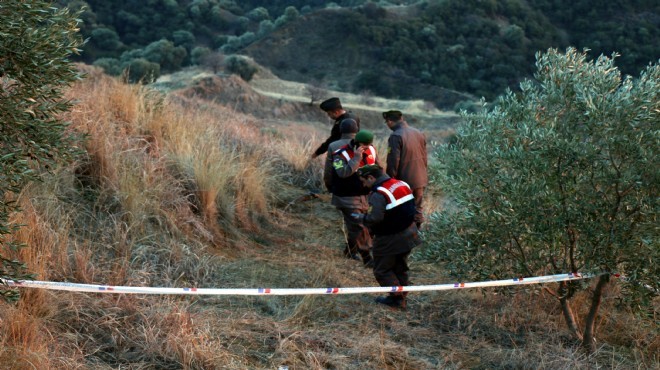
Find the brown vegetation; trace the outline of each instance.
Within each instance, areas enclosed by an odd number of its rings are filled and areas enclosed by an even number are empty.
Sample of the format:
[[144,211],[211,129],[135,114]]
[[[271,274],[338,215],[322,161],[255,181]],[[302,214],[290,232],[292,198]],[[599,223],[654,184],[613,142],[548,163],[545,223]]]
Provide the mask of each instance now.
[[[30,186],[19,197],[23,210],[13,221],[25,225],[15,238],[30,245],[16,254],[43,280],[116,285],[217,288],[375,286],[370,270],[341,256],[340,218],[326,196],[304,198],[310,190],[320,188],[321,159],[310,161],[308,153],[326,136],[328,127],[292,121],[266,121],[238,112],[234,107],[186,93],[165,96],[141,86],[127,85],[89,70],[90,77],[71,88],[69,97],[79,102],[67,117],[72,129],[85,135],[84,157],[41,183]],[[25,289],[18,305],[2,304],[0,311],[0,364],[7,369],[273,369],[283,365],[291,369],[328,369],[543,368],[547,369],[648,368],[658,367],[658,324],[616,309],[616,292],[605,292],[603,316],[598,322],[602,340],[595,354],[586,357],[567,332],[553,299],[530,289],[518,289],[516,296],[500,295],[493,290],[414,293],[407,312],[391,311],[375,304],[372,295],[304,296],[167,296],[87,294]],[[412,278],[417,285],[449,282],[439,265],[412,261]],[[379,137],[378,148],[384,149],[384,137]]]

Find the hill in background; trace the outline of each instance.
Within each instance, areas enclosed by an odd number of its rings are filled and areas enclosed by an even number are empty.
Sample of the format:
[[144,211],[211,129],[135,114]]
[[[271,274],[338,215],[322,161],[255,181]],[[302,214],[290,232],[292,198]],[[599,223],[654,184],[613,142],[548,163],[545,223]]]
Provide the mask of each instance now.
[[390,99],[374,96],[367,96],[326,89],[321,89],[314,93],[318,95],[313,102],[310,93],[313,86],[303,83],[283,80],[277,77],[264,67],[258,66],[259,71],[248,83],[235,75],[221,73],[214,74],[202,69],[190,68],[175,73],[162,76],[151,85],[155,88],[170,94],[210,101],[229,107],[240,113],[251,115],[258,118],[267,124],[278,125],[295,123],[320,128],[319,135],[327,135],[331,121],[318,106],[321,100],[334,96],[340,97],[345,108],[358,114],[361,118],[363,128],[369,129],[384,137],[390,134],[383,122],[381,112],[393,109],[401,110],[409,122],[424,130],[430,142],[440,142],[453,133],[455,126],[460,120],[459,115],[452,111],[443,111],[422,100],[406,100]]
[[212,0],[185,2],[170,1],[138,3],[130,1],[58,0],[60,4],[78,8],[86,6],[81,31],[90,40],[83,50],[81,60],[101,66],[110,74],[119,75],[127,68],[147,76],[171,73],[189,65],[203,64],[203,56],[211,52],[248,55],[282,79],[322,86],[328,89],[390,98],[428,101],[442,109],[453,109],[456,105],[482,97],[492,100],[507,88],[516,88],[521,79],[529,77],[534,69],[534,54],[552,47],[563,48],[570,46],[592,49],[592,55],[619,53],[618,66],[625,73],[636,75],[644,66],[660,57],[660,6],[656,1],[598,2],[583,0],[561,3],[547,0],[478,1],[474,0],[422,1],[264,1],[243,1]]

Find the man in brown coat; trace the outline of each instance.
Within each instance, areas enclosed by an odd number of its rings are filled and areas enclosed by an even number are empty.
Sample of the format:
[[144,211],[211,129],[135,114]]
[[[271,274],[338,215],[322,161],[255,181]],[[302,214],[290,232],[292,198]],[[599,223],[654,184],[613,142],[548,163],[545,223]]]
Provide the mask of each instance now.
[[415,220],[419,229],[424,221],[423,208],[423,199],[425,187],[428,185],[428,159],[426,145],[426,138],[424,134],[418,130],[410,126],[403,118],[402,112],[394,110],[390,110],[382,114],[387,125],[392,131],[388,141],[388,147],[386,172],[389,176],[406,182],[412,189],[415,200],[416,211]]

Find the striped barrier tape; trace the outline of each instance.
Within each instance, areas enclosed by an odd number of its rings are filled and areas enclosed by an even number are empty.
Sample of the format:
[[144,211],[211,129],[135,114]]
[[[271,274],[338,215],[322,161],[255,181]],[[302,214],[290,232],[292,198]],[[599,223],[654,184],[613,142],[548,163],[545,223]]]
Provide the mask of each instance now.
[[100,293],[147,294],[209,295],[307,295],[377,293],[400,292],[434,291],[503,286],[537,284],[583,279],[597,276],[592,274],[565,273],[561,274],[535,277],[525,277],[503,280],[476,282],[464,282],[434,285],[395,286],[389,287],[370,287],[296,288],[258,288],[246,289],[242,288],[232,289],[200,288],[137,287],[123,286],[114,286],[29,280],[17,281],[0,279],[0,282],[10,287],[23,288],[37,288],[53,290]]

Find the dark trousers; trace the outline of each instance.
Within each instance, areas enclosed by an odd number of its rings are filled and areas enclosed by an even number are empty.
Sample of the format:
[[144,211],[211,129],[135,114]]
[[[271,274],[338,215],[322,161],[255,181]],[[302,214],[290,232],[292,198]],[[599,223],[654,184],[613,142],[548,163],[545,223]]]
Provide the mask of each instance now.
[[359,222],[351,216],[351,213],[365,213],[362,210],[350,208],[339,208],[341,214],[342,212],[348,248],[352,254],[368,252],[372,249],[372,239],[368,228],[363,223]]
[[[407,261],[410,251],[394,255],[374,256],[374,275],[380,286],[406,286],[410,284],[408,272],[409,270]],[[394,293],[394,295],[406,295],[403,293]]]

